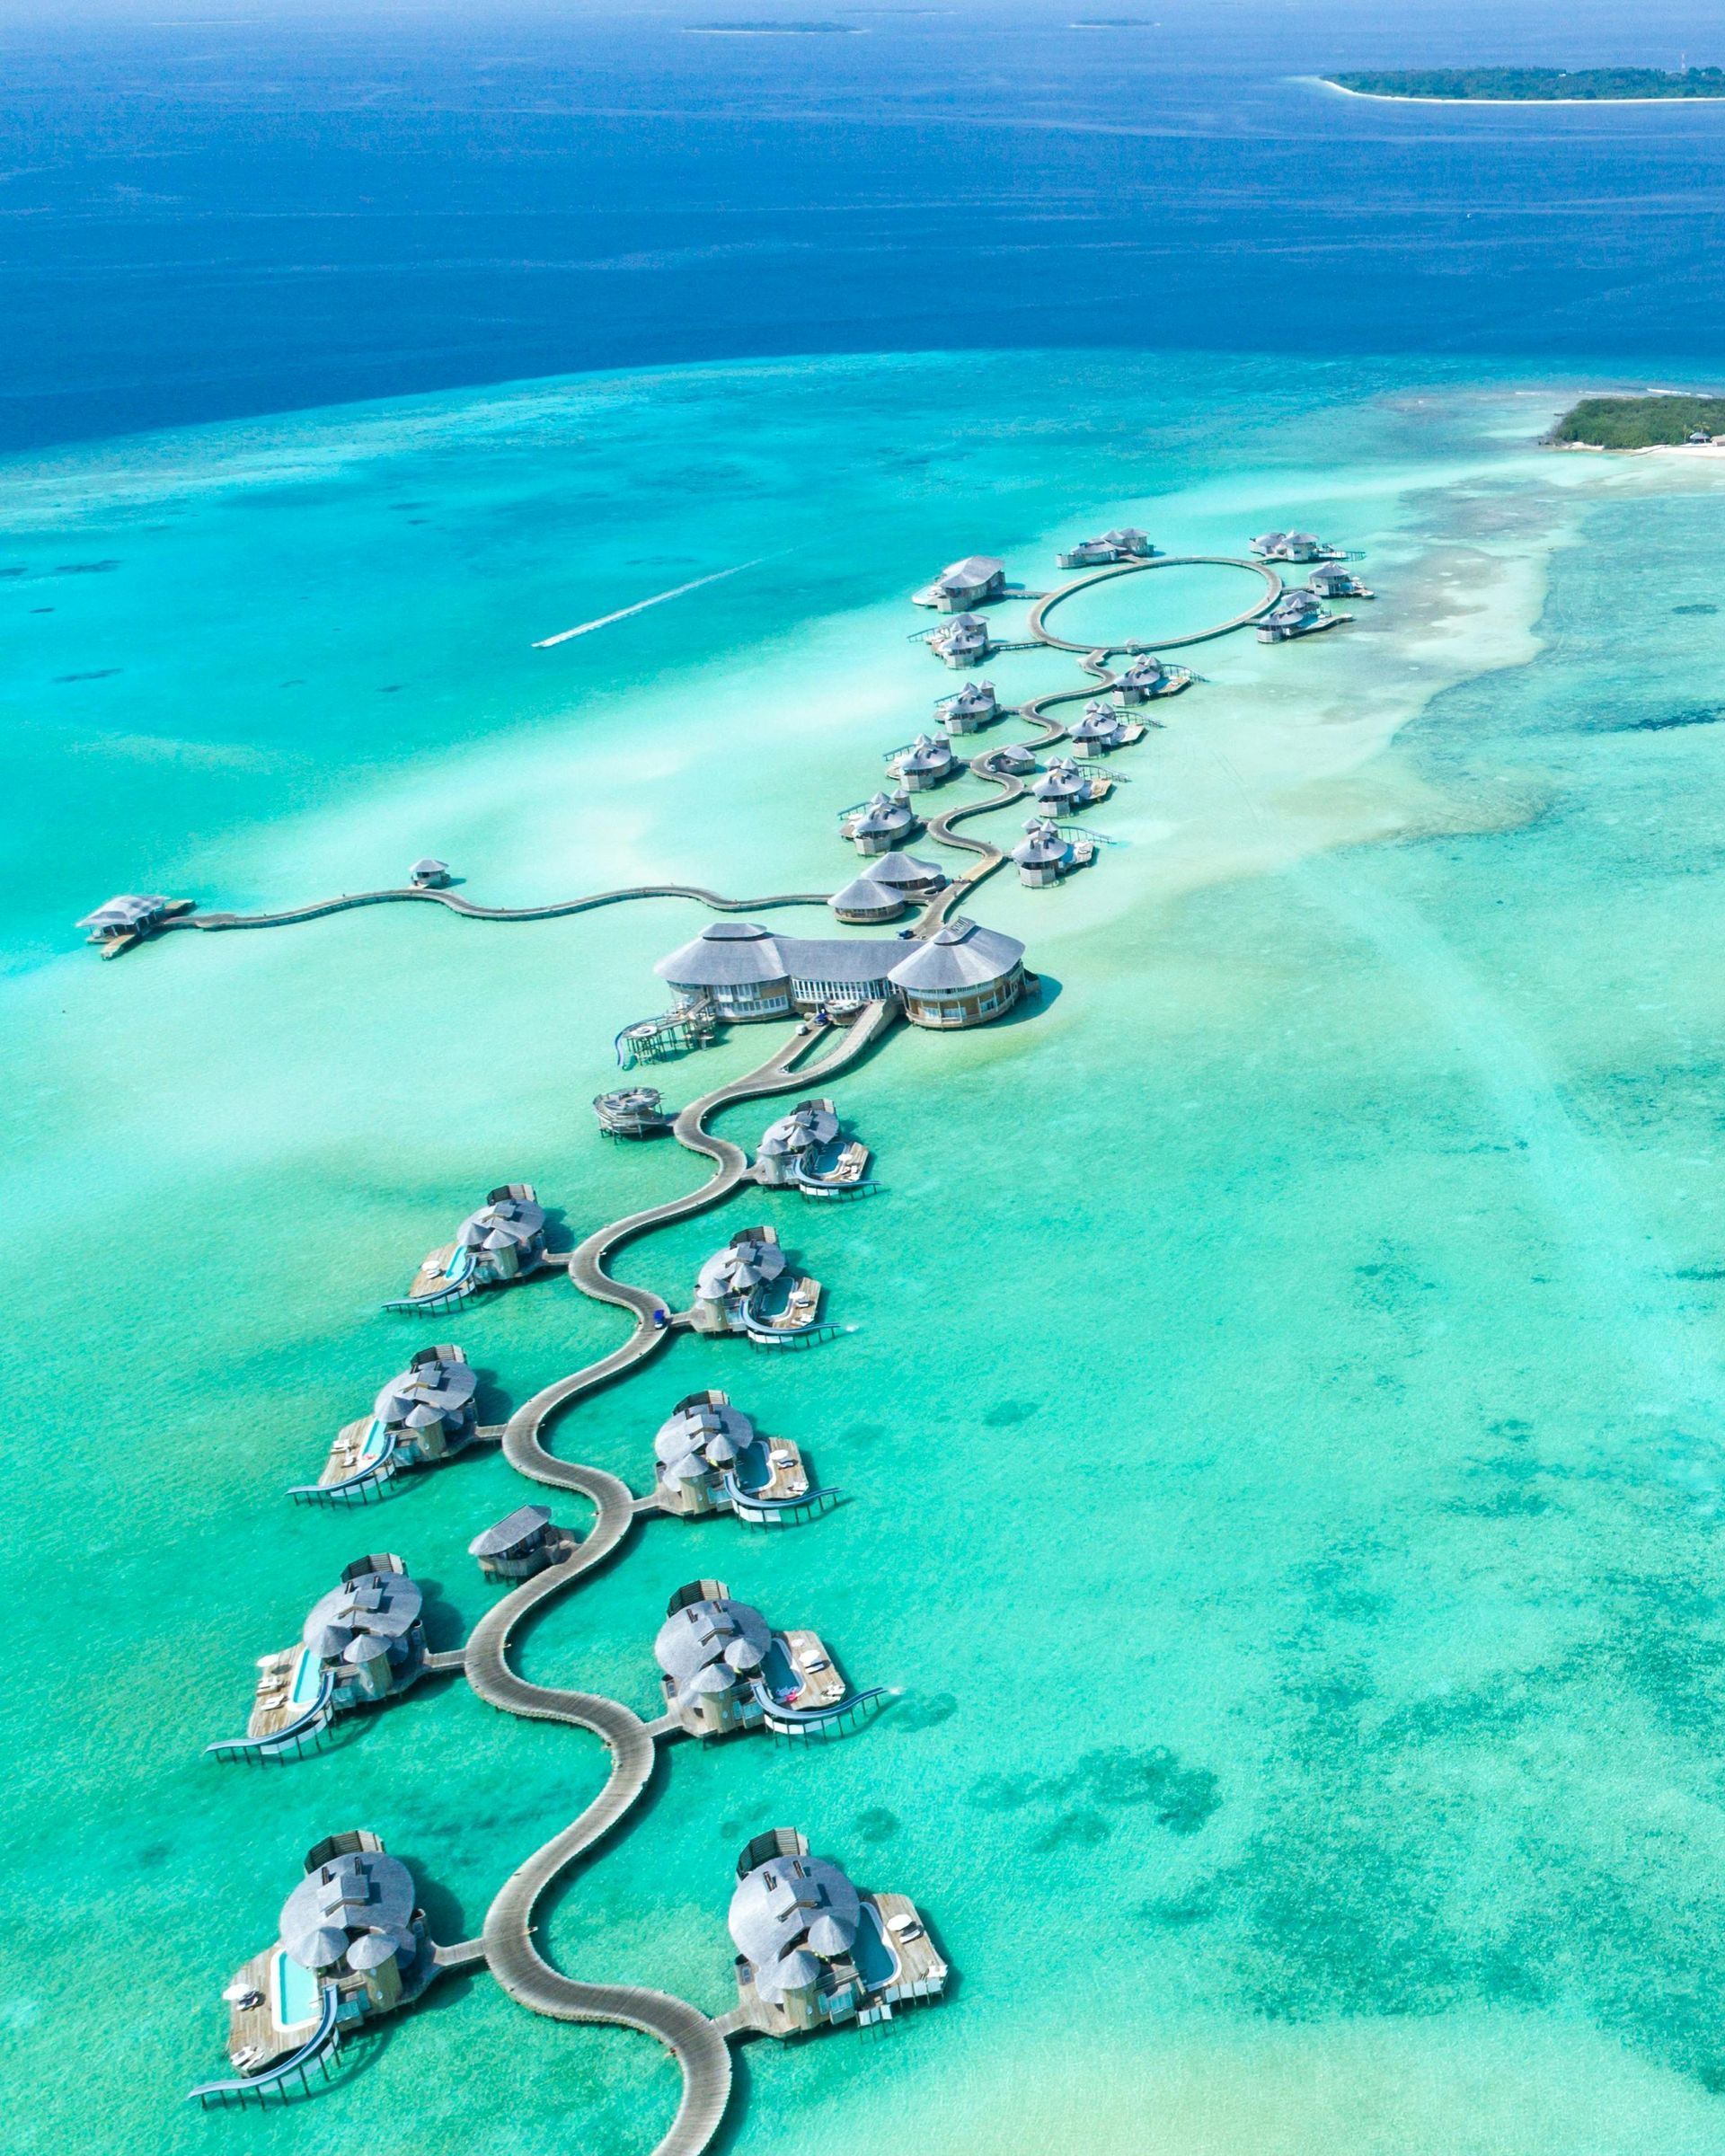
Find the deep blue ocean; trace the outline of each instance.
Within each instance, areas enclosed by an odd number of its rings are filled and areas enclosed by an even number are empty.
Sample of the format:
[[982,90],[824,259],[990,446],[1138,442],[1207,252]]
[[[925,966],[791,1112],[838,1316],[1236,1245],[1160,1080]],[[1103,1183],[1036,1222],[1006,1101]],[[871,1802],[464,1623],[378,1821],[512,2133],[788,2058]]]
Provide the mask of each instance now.
[[[1357,102],[1292,79],[1349,65],[1725,61],[1720,9],[1695,0],[1618,7],[1594,1],[1036,0],[1035,5],[836,6],[834,0],[689,0],[659,8],[257,8],[234,0],[138,0],[120,15],[39,5],[0,28],[0,447],[22,446],[509,378],[768,353],[1062,346],[1497,355],[1707,367],[1721,340],[1725,106],[1454,110]],[[699,26],[776,15],[842,24],[845,34],[719,35]]]

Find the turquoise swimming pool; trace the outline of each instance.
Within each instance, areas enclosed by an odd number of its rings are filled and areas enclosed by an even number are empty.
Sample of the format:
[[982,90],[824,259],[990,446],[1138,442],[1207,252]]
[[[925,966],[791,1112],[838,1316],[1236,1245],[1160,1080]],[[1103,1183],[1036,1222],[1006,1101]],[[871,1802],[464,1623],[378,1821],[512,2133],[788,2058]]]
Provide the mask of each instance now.
[[898,1972],[898,1957],[887,1940],[878,1913],[871,1903],[863,1902],[852,1951],[853,1957],[865,1988],[871,1992],[882,1989],[892,1982]]
[[288,1695],[288,1704],[298,1710],[311,1706],[317,1697],[322,1677],[322,1664],[319,1657],[308,1650],[302,1649]]
[[302,1966],[283,1949],[277,1950],[272,1980],[272,2010],[277,2027],[286,2032],[316,2021],[319,2009],[319,1985],[314,1973]]
[[794,1704],[794,1695],[801,1690],[801,1679],[792,1665],[780,1639],[776,1635],[773,1639],[762,1664],[762,1678],[775,1700],[783,1704]]

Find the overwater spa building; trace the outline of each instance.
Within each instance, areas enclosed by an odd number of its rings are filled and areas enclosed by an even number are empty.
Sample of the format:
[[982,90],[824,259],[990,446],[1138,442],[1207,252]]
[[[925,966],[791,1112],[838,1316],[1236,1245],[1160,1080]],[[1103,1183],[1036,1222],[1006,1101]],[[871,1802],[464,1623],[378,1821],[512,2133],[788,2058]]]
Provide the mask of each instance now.
[[938,866],[896,851],[870,859],[868,868],[827,902],[838,920],[864,926],[897,920],[913,904],[923,905],[944,888],[947,879]]
[[949,1972],[912,1902],[900,1895],[861,1894],[836,1862],[809,1855],[807,1839],[796,1830],[776,1829],[753,1838],[739,1857],[727,1924],[734,1944],[740,2019],[763,2032],[782,2038],[854,2019],[863,2025],[890,2019],[895,2005],[940,1998]]
[[708,1001],[720,1018],[731,1021],[771,1019],[822,1010],[839,1014],[871,1002],[898,1001],[912,1023],[939,1029],[983,1022],[1012,1007],[1023,989],[1023,946],[1013,939],[960,918],[922,941],[901,938],[804,939],[772,932],[758,923],[725,920],[711,923],[695,940],[658,964],[654,970],[684,999]]

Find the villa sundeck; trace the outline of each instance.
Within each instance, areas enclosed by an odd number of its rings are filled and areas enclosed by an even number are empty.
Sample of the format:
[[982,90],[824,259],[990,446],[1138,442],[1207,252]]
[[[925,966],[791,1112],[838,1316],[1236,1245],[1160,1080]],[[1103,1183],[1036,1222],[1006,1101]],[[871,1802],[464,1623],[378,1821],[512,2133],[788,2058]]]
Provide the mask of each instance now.
[[860,1893],[836,1862],[809,1855],[807,1839],[795,1830],[777,1829],[755,1837],[740,1855],[727,1923],[734,1944],[739,2000],[733,2024],[783,2039],[853,2019],[862,2026],[890,2019],[896,2005],[941,1998],[950,1972],[914,1903],[899,1894]]
[[491,1189],[484,1205],[463,1223],[454,1241],[431,1252],[420,1265],[405,1298],[385,1305],[391,1311],[425,1311],[446,1309],[483,1289],[508,1285],[550,1262],[544,1248],[544,1215],[531,1184],[509,1184]]

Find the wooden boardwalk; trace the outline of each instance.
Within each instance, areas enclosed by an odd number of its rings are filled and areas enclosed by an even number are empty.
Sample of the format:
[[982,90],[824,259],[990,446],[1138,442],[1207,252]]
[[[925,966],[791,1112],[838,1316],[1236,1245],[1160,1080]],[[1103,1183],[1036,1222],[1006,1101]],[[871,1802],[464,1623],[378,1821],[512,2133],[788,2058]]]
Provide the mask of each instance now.
[[491,922],[525,922],[558,918],[615,904],[656,897],[688,898],[721,912],[747,913],[793,905],[825,905],[826,893],[779,894],[733,900],[696,887],[668,884],[624,888],[539,906],[511,908],[482,906],[448,889],[401,887],[331,897],[290,909],[253,915],[224,912],[190,913],[158,923],[152,934],[177,929],[212,932],[299,924],[360,907],[397,903],[430,903],[466,918]]
[[1215,566],[1238,569],[1261,576],[1267,586],[1266,595],[1245,611],[1220,623],[1182,636],[1156,640],[1157,649],[1179,649],[1219,638],[1251,623],[1283,596],[1284,587],[1278,570],[1258,559],[1215,556],[1161,556],[1129,561],[1091,570],[1041,598],[1031,608],[1027,621],[1031,636],[1043,645],[1077,654],[1126,649],[1119,643],[1105,647],[1060,639],[1046,628],[1046,617],[1056,606],[1084,589],[1122,576],[1189,566]]
[[718,1205],[746,1180],[749,1162],[740,1147],[707,1131],[706,1120],[730,1102],[797,1089],[854,1062],[888,1031],[898,1015],[896,1005],[870,1004],[839,1034],[797,1032],[753,1072],[689,1105],[673,1124],[678,1143],[714,1162],[713,1175],[686,1196],[615,1221],[587,1239],[567,1260],[571,1278],[584,1294],[632,1312],[635,1328],[619,1348],[529,1398],[503,1427],[503,1454],[523,1475],[586,1498],[597,1515],[591,1531],[569,1554],[509,1594],[480,1621],[464,1650],[464,1673],[479,1695],[503,1712],[571,1724],[598,1736],[611,1756],[606,1785],[577,1818],[533,1853],[508,1879],[487,1911],[482,1956],[509,1994],[531,2010],[563,2021],[616,2023],[654,2036],[673,2053],[684,2078],[679,2110],[654,2156],[699,2156],[719,2127],[730,2097],[731,2064],[725,2037],[716,2024],[682,1999],[644,1987],[588,1984],[557,1972],[540,1954],[532,1938],[535,1911],[551,1885],[625,1817],[649,1785],[662,1729],[605,1696],[531,1683],[509,1667],[509,1645],[524,1619],[610,1558],[651,1504],[611,1474],[559,1458],[545,1445],[547,1425],[573,1401],[637,1367],[682,1325],[660,1295],[613,1280],[604,1268],[609,1254],[638,1235]]

